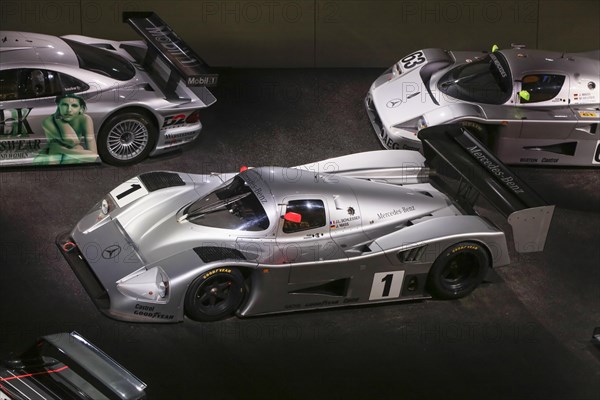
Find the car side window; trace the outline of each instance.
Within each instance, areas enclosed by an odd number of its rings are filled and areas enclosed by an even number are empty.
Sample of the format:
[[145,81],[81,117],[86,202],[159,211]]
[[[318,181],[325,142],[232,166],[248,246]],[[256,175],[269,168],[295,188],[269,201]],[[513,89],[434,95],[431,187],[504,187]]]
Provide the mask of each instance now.
[[85,91],[89,89],[89,85],[83,82],[78,79],[66,74],[62,73],[58,73],[60,80],[61,88],[64,93],[75,93]]
[[529,100],[520,95],[520,103],[525,104],[547,101],[552,99],[559,94],[565,81],[565,76],[561,75],[543,74],[536,74],[532,75],[527,75],[522,78],[521,90],[529,92]]
[[15,69],[5,70],[0,71],[0,101],[18,100],[18,89],[19,85],[18,82],[19,70]]
[[63,92],[62,91],[58,75],[56,72],[41,69],[21,69],[19,72],[18,83],[18,95],[17,99],[26,99],[55,96]]
[[300,222],[284,221],[283,232],[286,233],[293,233],[318,228],[326,225],[326,215],[323,201],[319,200],[293,200],[288,202],[286,209],[286,213],[291,212],[298,214],[301,216]]

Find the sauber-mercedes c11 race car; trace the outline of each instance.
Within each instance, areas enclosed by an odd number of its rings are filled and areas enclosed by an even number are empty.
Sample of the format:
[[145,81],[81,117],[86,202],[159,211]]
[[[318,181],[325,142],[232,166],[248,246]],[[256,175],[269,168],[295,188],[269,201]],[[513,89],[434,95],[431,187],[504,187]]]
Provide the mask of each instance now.
[[0,31],[0,166],[27,165],[51,165],[96,162],[100,160],[115,165],[127,165],[193,141],[201,132],[200,111],[214,103],[216,99],[206,87],[216,85],[218,76],[208,72],[206,64],[166,23],[153,13],[124,13],[124,19],[142,37],[144,41],[116,41],[73,35],[59,37],[25,32]]
[[424,127],[450,123],[460,123],[473,127],[477,135],[499,159],[508,164],[562,165],[575,166],[600,166],[600,51],[581,53],[561,53],[528,49],[514,44],[512,49],[497,50],[496,45],[491,53],[483,52],[449,51],[438,49],[419,50],[403,58],[373,82],[365,101],[367,111],[372,124],[383,146],[388,149],[421,149],[417,134]]
[[175,322],[187,317],[202,321],[217,320],[231,315],[248,316],[289,311],[430,298],[456,299],[467,295],[484,279],[491,268],[510,263],[505,232],[475,212],[473,206],[480,195],[504,215],[512,227],[517,252],[542,251],[554,208],[548,205],[489,152],[463,126],[438,126],[420,132],[426,154],[403,150],[360,153],[293,168],[268,167],[245,169],[238,173],[199,175],[170,172],[149,172],[130,179],[110,192],[70,232],[58,236],[57,245],[99,309],[110,317],[128,321]]

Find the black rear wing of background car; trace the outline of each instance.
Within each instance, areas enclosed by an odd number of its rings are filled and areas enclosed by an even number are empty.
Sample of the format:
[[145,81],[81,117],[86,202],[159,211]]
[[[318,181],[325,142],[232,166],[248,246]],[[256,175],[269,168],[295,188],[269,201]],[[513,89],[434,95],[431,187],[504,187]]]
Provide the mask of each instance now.
[[480,194],[506,218],[512,227],[515,248],[519,253],[534,252],[543,250],[554,209],[554,205],[549,205],[530,187],[520,179],[499,160],[466,128],[459,125],[440,125],[421,130],[418,135],[422,142],[426,164],[432,171],[430,180],[467,210],[472,210]]
[[[99,390],[111,399],[128,400],[140,400],[146,398],[145,390],[147,385],[101,350],[75,331],[70,333],[61,333],[44,336],[38,339],[34,345],[21,355],[21,359],[16,361],[15,367],[27,370],[28,366],[32,368],[41,370],[48,360],[55,360],[46,356],[56,356],[56,360],[65,365],[62,369],[69,369],[81,374],[87,379],[91,378],[93,387]],[[78,380],[82,384],[86,384],[85,380]]]
[[218,74],[210,73],[208,65],[174,32],[172,28],[153,12],[123,12],[123,21],[129,24],[143,39],[148,49],[145,55],[137,54],[133,48],[127,48],[128,52],[143,66],[156,81],[161,81],[160,71],[156,65],[157,57],[165,62],[170,71],[168,77],[165,81],[165,85],[167,94],[173,94],[180,79],[184,80],[185,84],[190,87],[205,87],[216,86],[218,81]]

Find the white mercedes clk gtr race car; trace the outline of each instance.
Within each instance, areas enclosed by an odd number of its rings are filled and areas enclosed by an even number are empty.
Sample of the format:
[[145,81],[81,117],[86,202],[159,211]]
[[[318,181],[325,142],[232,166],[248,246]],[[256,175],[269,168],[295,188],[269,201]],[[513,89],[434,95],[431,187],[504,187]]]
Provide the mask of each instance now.
[[482,282],[491,268],[509,264],[506,235],[501,229],[476,213],[473,207],[480,195],[505,216],[512,227],[516,251],[523,252],[542,251],[554,208],[546,203],[481,145],[465,127],[455,125],[430,128],[419,133],[424,144],[425,158],[417,152],[403,150],[360,153],[293,168],[268,167],[245,169],[238,173],[199,175],[170,172],[149,172],[131,179],[109,192],[71,231],[57,237],[57,245],[99,309],[108,316],[122,320],[148,322],[174,322],[189,318],[202,321],[216,320],[232,315],[249,316],[290,311],[430,298],[456,299],[467,295]]
[[116,41],[73,35],[59,37],[26,32],[0,31],[0,166],[31,165],[54,165],[96,162],[100,160],[115,165],[130,165],[156,154],[175,149],[196,139],[202,128],[200,118],[201,110],[213,104],[217,100],[206,87],[217,85],[218,76],[209,72],[206,63],[154,13],[124,13],[124,20],[142,37],[144,41]]
[[514,44],[512,49],[499,50],[495,47],[491,53],[426,49],[417,51],[403,58],[374,81],[365,99],[366,107],[371,123],[383,146],[388,149],[421,149],[421,144],[416,135],[424,127],[450,123],[461,123],[474,129],[479,137],[505,164],[519,164],[579,166],[600,166],[600,51],[581,53],[561,53],[528,49]]

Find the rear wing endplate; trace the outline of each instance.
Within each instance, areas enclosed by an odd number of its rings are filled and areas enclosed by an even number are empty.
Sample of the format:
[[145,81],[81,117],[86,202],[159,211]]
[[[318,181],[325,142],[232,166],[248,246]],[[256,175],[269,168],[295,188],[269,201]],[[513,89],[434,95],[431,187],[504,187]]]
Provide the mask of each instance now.
[[507,219],[512,228],[515,248],[520,253],[543,251],[554,209],[554,205],[549,205],[524,182],[520,179],[499,160],[466,128],[459,125],[442,125],[423,129],[418,135],[422,142],[426,164],[433,172],[430,179],[466,209],[471,209],[480,194]]
[[82,336],[76,332],[63,333],[44,336],[38,339],[36,346],[27,352],[31,357],[32,353],[38,353],[45,345],[56,349],[96,379],[114,394],[117,398],[125,400],[143,399],[146,395],[144,391],[147,385],[101,350],[88,341]]
[[216,86],[218,81],[218,74],[209,73],[207,64],[174,32],[172,28],[153,12],[123,12],[123,21],[129,24],[143,39],[148,49],[141,63],[143,67],[149,71],[153,71],[156,58],[161,58],[168,66],[171,72],[168,78],[167,89],[174,90],[181,78],[188,87],[205,87]]

